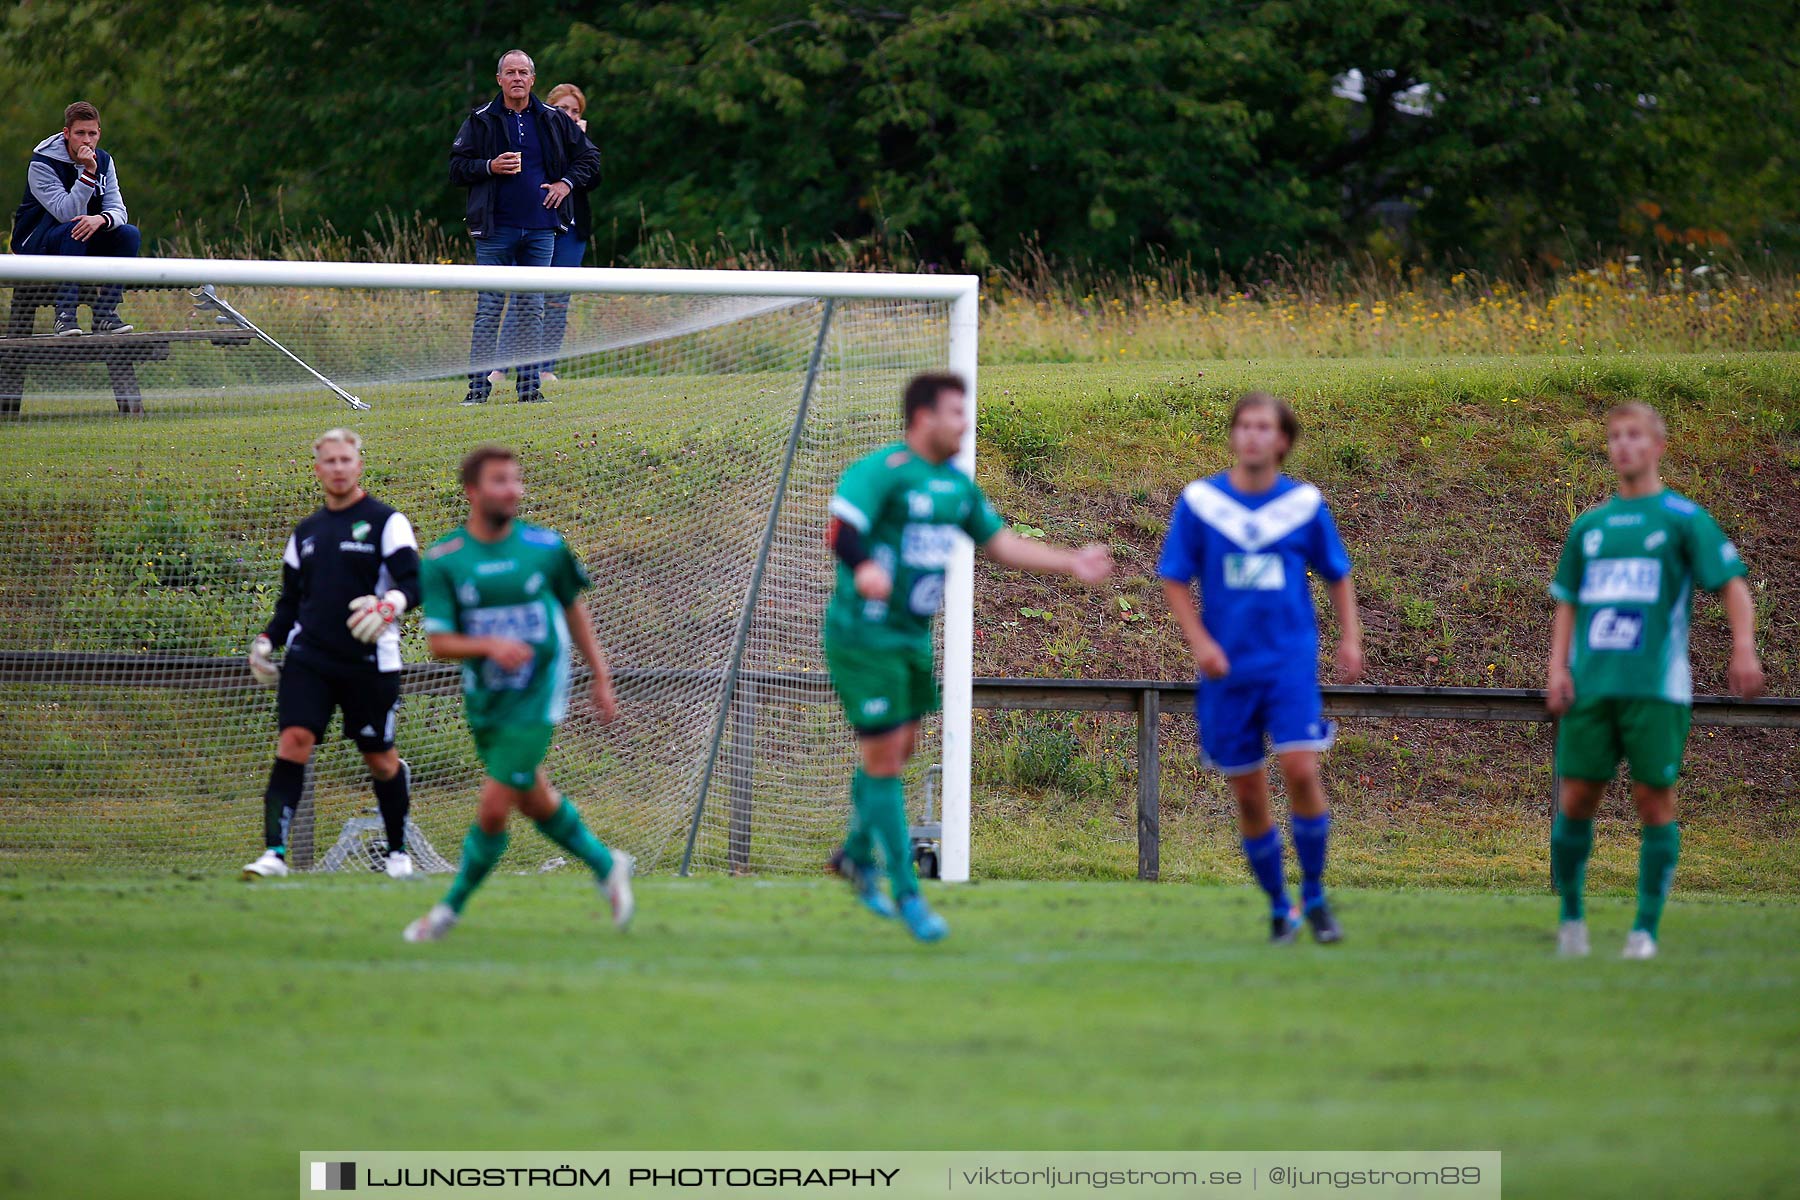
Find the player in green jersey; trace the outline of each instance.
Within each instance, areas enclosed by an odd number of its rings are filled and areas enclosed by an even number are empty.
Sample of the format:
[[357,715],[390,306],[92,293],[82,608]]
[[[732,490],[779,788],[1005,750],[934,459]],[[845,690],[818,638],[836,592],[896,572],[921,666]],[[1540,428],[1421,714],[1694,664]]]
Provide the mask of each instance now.
[[[954,374],[924,374],[910,381],[904,394],[905,439],[854,462],[843,474],[830,504],[830,542],[838,560],[837,585],[824,617],[823,644],[830,677],[859,741],[861,765],[853,778],[848,838],[831,863],[873,912],[900,916],[914,935],[928,942],[944,937],[948,928],[920,897],[913,865],[901,775],[915,747],[920,720],[941,704],[934,669],[932,623],[943,599],[945,572],[961,537],[970,536],[988,558],[1003,565],[1040,573],[1068,574],[1091,586],[1105,580],[1112,566],[1108,549],[1098,544],[1074,550],[1044,545],[1010,533],[973,480],[952,462],[968,426],[965,382]],[[875,867],[878,847],[884,860],[894,902],[880,895]]]
[[516,454],[502,446],[483,446],[468,454],[460,476],[471,509],[467,522],[428,549],[421,568],[425,631],[434,657],[461,661],[465,715],[487,775],[482,785],[476,819],[464,841],[460,870],[444,899],[404,931],[409,942],[438,940],[454,926],[466,902],[505,852],[509,814],[515,808],[534,821],[541,833],[589,866],[609,901],[615,926],[625,929],[633,913],[631,856],[603,845],[585,826],[573,805],[553,788],[541,764],[569,707],[572,644],[592,667],[591,700],[602,722],[612,721],[617,709],[609,668],[578,595],[592,585],[582,565],[560,535],[515,519],[524,490]]
[[1754,607],[1738,552],[1706,510],[1662,485],[1659,464],[1667,445],[1665,424],[1653,408],[1636,402],[1616,406],[1607,416],[1608,456],[1618,476],[1617,495],[1580,515],[1570,530],[1550,592],[1556,601],[1548,673],[1547,706],[1560,720],[1555,751],[1560,803],[1551,838],[1552,875],[1561,896],[1560,955],[1584,956],[1589,948],[1582,896],[1596,810],[1622,759],[1628,760],[1635,803],[1642,822],[1637,916],[1624,948],[1625,959],[1649,959],[1656,955],[1659,923],[1680,849],[1674,802],[1691,715],[1692,686],[1688,652],[1691,598],[1694,586],[1720,594],[1733,637],[1727,683],[1734,694],[1752,699],[1763,690],[1763,673],[1754,644]]

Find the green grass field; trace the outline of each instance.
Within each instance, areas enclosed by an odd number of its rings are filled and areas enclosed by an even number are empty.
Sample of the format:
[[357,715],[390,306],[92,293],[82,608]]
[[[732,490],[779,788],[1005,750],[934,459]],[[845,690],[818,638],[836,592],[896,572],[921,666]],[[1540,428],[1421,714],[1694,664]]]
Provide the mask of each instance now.
[[[1197,767],[1190,720],[1172,715],[1164,740],[1163,884],[1126,883],[1135,865],[1132,730],[1124,718],[1035,714],[977,719],[973,885],[938,892],[954,939],[929,950],[875,925],[825,880],[647,880],[635,932],[613,937],[579,874],[496,878],[450,943],[408,948],[397,932],[439,889],[336,876],[247,889],[226,871],[251,851],[268,751],[267,696],[206,706],[217,729],[192,739],[178,696],[95,719],[19,691],[0,694],[0,1127],[0,1195],[286,1195],[298,1149],[1501,1149],[1508,1196],[1796,1196],[1791,1132],[1800,1116],[1800,761],[1791,732],[1696,732],[1683,792],[1684,858],[1659,962],[1618,962],[1635,871],[1635,822],[1615,795],[1592,869],[1595,959],[1555,962],[1544,864],[1549,743],[1541,728],[1349,722],[1329,765],[1346,946],[1268,949],[1219,782]],[[977,588],[977,673],[1174,679],[1189,669],[1151,578],[1157,541],[1180,484],[1222,465],[1222,423],[1237,392],[1260,385],[1294,396],[1308,425],[1293,467],[1329,494],[1355,556],[1375,682],[1537,686],[1549,621],[1541,587],[1569,519],[1607,487],[1598,414],[1627,396],[1661,405],[1675,434],[1667,478],[1721,515],[1752,565],[1771,690],[1792,696],[1800,679],[1800,354],[995,364],[983,369],[980,477],[1006,513],[1059,539],[1109,541],[1121,572],[1097,593],[983,568]],[[313,495],[302,448],[340,410],[310,401],[250,418],[197,405],[126,426],[98,411],[13,428],[0,498],[59,526],[19,521],[0,613],[55,626],[57,649],[113,648],[119,632],[230,654],[264,618],[280,537]],[[448,464],[475,439],[515,439],[542,468],[535,515],[579,532],[628,584],[646,578],[628,518],[654,494],[718,496],[733,456],[697,433],[698,456],[632,402],[643,381],[605,388],[612,423],[582,422],[593,403],[459,410],[456,383],[397,392],[358,424],[372,440],[371,485],[435,528],[456,510]],[[419,815],[451,854],[468,797],[447,766]],[[401,732],[416,763],[466,750],[454,719],[435,731],[420,708]],[[1694,646],[1701,690],[1719,687],[1723,624],[1703,603]],[[609,643],[653,616],[636,602],[600,612]],[[557,777],[614,818],[600,783],[568,763]],[[44,861],[91,848],[95,875]],[[364,804],[359,775],[337,802]]]
[[1355,889],[1338,896],[1350,940],[1337,948],[1263,946],[1263,905],[1248,887],[985,882],[937,892],[953,939],[928,949],[863,914],[829,881],[648,881],[634,931],[615,936],[584,879],[569,873],[493,879],[449,942],[406,947],[397,932],[437,890],[353,877],[250,887],[219,877],[8,878],[0,882],[0,1071],[9,1097],[0,1131],[0,1189],[13,1196],[285,1195],[302,1148],[425,1149],[1501,1149],[1508,1196],[1794,1195],[1792,1131],[1800,1112],[1799,905],[1677,895],[1664,922],[1664,957],[1646,965],[1616,960],[1631,902],[1616,894],[1592,902],[1596,957],[1563,963],[1549,954],[1554,904],[1545,894]]

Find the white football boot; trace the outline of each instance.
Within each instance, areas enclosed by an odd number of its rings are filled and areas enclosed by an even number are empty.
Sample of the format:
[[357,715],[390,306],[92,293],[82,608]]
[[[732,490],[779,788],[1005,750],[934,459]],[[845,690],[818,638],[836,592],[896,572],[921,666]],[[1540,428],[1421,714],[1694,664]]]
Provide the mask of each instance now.
[[410,943],[418,943],[441,940],[457,922],[458,917],[454,910],[442,903],[438,903],[424,916],[410,923],[403,932],[404,940]]
[[1629,933],[1622,951],[1622,958],[1628,960],[1647,960],[1655,958],[1658,952],[1658,947],[1655,939],[1647,930],[1635,929]]
[[630,925],[635,909],[635,901],[631,885],[635,862],[631,855],[615,848],[612,852],[613,866],[601,887],[611,908],[614,926],[623,931]]
[[242,878],[246,881],[253,881],[259,878],[282,878],[290,875],[289,867],[284,857],[271,850],[266,850],[258,859],[242,867]]
[[[405,880],[413,878],[415,874],[415,868],[410,856],[403,850],[389,852],[385,864],[385,872],[390,879]],[[408,762],[402,758],[399,762],[399,772],[407,792],[410,796],[412,773]]]
[[1557,953],[1559,957],[1570,958],[1586,957],[1590,952],[1588,929],[1584,920],[1564,920],[1559,924],[1557,939]]

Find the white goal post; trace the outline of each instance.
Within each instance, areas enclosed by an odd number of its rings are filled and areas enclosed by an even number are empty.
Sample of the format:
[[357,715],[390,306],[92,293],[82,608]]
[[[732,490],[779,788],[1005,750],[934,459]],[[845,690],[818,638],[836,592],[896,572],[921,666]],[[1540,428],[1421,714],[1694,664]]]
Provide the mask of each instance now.
[[[325,428],[333,415],[355,419],[329,392],[357,407],[375,387],[374,411],[381,412],[381,387],[409,397],[434,380],[439,388],[459,387],[468,352],[467,326],[452,328],[475,305],[471,293],[499,293],[506,296],[557,295],[575,298],[571,310],[582,309],[589,341],[576,340],[571,317],[566,374],[580,377],[582,361],[601,362],[589,376],[575,379],[575,391],[562,407],[549,405],[530,430],[557,431],[587,419],[583,404],[604,402],[606,379],[639,380],[656,369],[654,347],[688,339],[683,345],[701,346],[736,320],[762,320],[771,312],[787,313],[798,326],[798,309],[783,309],[783,302],[817,305],[824,318],[810,317],[823,347],[834,303],[886,302],[880,325],[872,317],[867,327],[890,331],[896,347],[905,340],[905,352],[863,354],[852,341],[836,347],[833,368],[848,387],[866,377],[883,381],[891,427],[883,437],[897,437],[901,427],[898,388],[891,385],[901,369],[949,368],[969,382],[970,425],[956,463],[971,474],[974,470],[979,282],[976,276],[958,275],[695,270],[497,267],[493,266],[147,258],[117,259],[16,255],[0,260],[0,287],[14,288],[13,328],[0,341],[0,369],[13,356],[22,382],[1,417],[27,427],[38,413],[76,423],[104,419],[121,429],[106,406],[94,406],[92,396],[102,391],[96,373],[77,389],[64,392],[41,367],[66,344],[70,360],[95,365],[110,347],[132,339],[132,354],[153,363],[138,407],[128,409],[114,371],[112,387],[121,411],[148,412],[158,421],[158,396],[169,397],[164,409],[173,410],[189,393],[232,398],[242,409],[280,390],[266,381],[289,366],[270,349],[257,358],[200,343],[215,326],[171,332],[143,325],[133,334],[54,338],[43,336],[42,320],[34,331],[29,307],[20,328],[21,298],[29,286],[44,292],[73,283],[91,290],[108,286],[126,288],[126,317],[131,320],[134,295],[160,314],[173,313],[190,289],[215,288],[255,326],[256,333],[298,365],[283,398],[310,387],[308,427]],[[946,583],[943,632],[943,694],[940,876],[948,882],[969,879],[973,612],[973,547],[964,539],[950,566]],[[762,351],[757,337],[745,333],[729,354],[706,359],[701,349],[667,350],[664,358],[684,365],[702,361],[726,364],[712,367],[721,379],[747,372],[746,361],[763,371],[777,350]],[[33,443],[12,437],[0,457],[0,465],[51,473],[66,465],[50,460],[49,442]],[[22,646],[10,635],[0,635],[0,652],[11,648],[13,660],[23,661],[42,650],[47,661],[70,640],[59,635]],[[332,358],[330,347],[351,332],[367,339],[366,371]],[[905,302],[922,305],[939,340],[928,345],[901,327],[915,314]],[[188,367],[192,377],[210,381],[189,385],[171,363],[170,345],[182,347],[176,358],[213,355],[219,364]],[[16,663],[0,676],[0,708],[24,694]],[[740,389],[734,381],[732,397],[718,400],[705,419],[721,426],[730,422]],[[289,525],[305,510],[269,500],[266,524],[279,519]],[[622,478],[616,474],[593,477],[592,493],[611,499]],[[433,439],[440,418],[423,414],[414,421],[418,438]],[[874,408],[841,417],[847,423],[872,426],[879,418]],[[801,333],[781,333],[781,363],[790,364],[789,344],[799,345]],[[656,310],[626,309],[626,298],[657,298]],[[414,322],[442,324],[429,348]],[[675,317],[658,298],[674,298],[690,305]],[[752,593],[746,607],[746,629],[756,605],[773,603]],[[518,369],[519,361],[494,361],[495,375]],[[187,320],[223,321],[224,317],[195,317],[206,302],[199,300]],[[431,310],[441,296],[447,316],[419,315]],[[193,337],[193,342],[154,344],[156,338]],[[241,368],[257,376],[254,383],[241,382],[235,373]],[[357,321],[373,326],[366,334],[344,326]],[[157,307],[150,298],[159,293],[175,297]],[[404,294],[404,299],[384,303],[382,293]],[[9,532],[0,527],[0,549],[7,549]],[[264,314],[278,306],[281,319],[270,322]],[[167,377],[153,374],[163,362],[170,362]],[[88,407],[75,413],[78,390]],[[696,394],[696,409],[712,403]],[[429,540],[427,529],[420,528],[421,544]],[[0,589],[0,615],[4,609],[4,589]],[[265,740],[272,750],[273,729]],[[301,368],[314,379],[299,378]]]

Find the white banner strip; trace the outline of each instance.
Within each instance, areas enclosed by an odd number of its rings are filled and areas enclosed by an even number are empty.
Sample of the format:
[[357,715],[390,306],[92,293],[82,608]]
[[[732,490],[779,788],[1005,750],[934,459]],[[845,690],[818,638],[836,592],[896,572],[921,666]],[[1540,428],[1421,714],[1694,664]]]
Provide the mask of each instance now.
[[1279,1196],[1414,1200],[1500,1200],[1502,1155],[1497,1151],[1293,1152],[1071,1151],[911,1152],[654,1152],[492,1153],[332,1151],[304,1153],[299,1164],[300,1194],[305,1199],[330,1191],[378,1192],[385,1197],[459,1197],[511,1195],[676,1196],[747,1190],[761,1196],[844,1196],[989,1198],[1100,1195],[1139,1198],[1205,1197],[1230,1200]]

